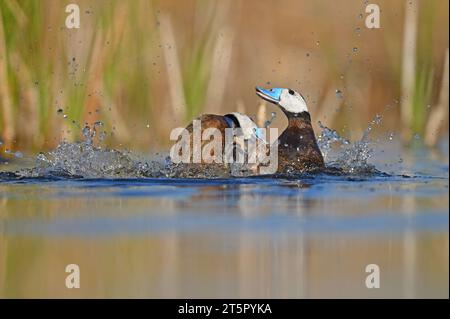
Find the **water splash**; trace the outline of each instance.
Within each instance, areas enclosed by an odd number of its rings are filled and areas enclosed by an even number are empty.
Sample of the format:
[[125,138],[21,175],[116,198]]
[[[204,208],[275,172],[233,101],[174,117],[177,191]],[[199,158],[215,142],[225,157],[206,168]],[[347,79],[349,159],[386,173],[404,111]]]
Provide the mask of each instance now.
[[318,145],[323,155],[325,161],[327,161],[328,157],[331,153],[332,149],[335,144],[342,145],[349,145],[350,141],[340,136],[337,131],[324,126],[319,120],[318,124],[321,129],[321,133],[317,139]]
[[351,142],[338,134],[338,132],[323,125],[319,121],[319,127],[321,128],[321,132],[318,138],[318,144],[324,157],[327,167],[337,168],[345,173],[352,174],[368,174],[378,172],[373,164],[369,163],[369,161],[373,155],[373,151],[372,146],[374,142],[370,139],[370,135],[375,125],[380,125],[382,121],[382,117],[377,114],[373,120],[369,124],[360,140],[353,142]]
[[393,132],[389,133],[388,139],[389,141],[393,141],[395,136],[395,134],[396,133]]
[[61,142],[55,149],[47,153],[40,152],[36,158],[36,166],[30,169],[24,169],[18,172],[22,176],[28,177],[51,176],[62,176],[92,178],[109,178],[132,177],[158,177],[163,174],[162,170],[163,166],[160,162],[156,161],[146,162],[141,160],[135,155],[129,151],[122,151],[96,146],[96,143],[101,144],[107,132],[102,131],[98,132],[98,128],[104,125],[100,122],[95,122],[92,128],[87,125],[82,129],[83,137],[83,141],[72,143],[65,141]]
[[[166,154],[152,156],[150,160],[145,160],[129,151],[110,149],[103,146],[107,133],[104,129],[102,121],[97,121],[90,126],[86,125],[81,129],[82,135],[82,140],[74,143],[63,141],[53,151],[37,154],[34,167],[20,170],[16,173],[24,177],[50,177],[48,176],[91,178],[125,178],[148,177],[187,178],[218,178],[241,177],[255,175],[257,171],[253,164],[243,164],[235,163],[228,165],[216,164],[212,165],[184,164],[174,164]],[[377,115],[364,132],[360,140],[353,142],[341,136],[338,132],[319,123],[321,130],[317,140],[324,157],[327,167],[343,174],[369,174],[378,172],[369,161],[373,154],[372,146],[373,142],[370,138],[370,134],[374,126],[381,123],[382,117]],[[276,116],[273,112],[272,117],[264,126],[268,127]],[[15,156],[20,158],[23,154],[19,153]]]
[[267,129],[272,123],[275,119],[277,115],[276,112],[271,112],[271,118],[265,121],[264,126],[265,129]]

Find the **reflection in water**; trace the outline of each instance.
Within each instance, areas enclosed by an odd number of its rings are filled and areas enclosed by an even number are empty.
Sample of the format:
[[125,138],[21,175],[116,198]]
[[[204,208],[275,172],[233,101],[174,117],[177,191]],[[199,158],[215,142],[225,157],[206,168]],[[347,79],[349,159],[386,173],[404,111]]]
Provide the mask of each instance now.
[[[285,235],[270,236],[259,234],[240,234],[233,236],[223,234],[193,235],[168,233],[160,236],[138,236],[131,238],[98,239],[94,241],[85,239],[65,239],[59,240],[28,238],[8,238],[6,245],[7,251],[2,249],[2,260],[6,268],[3,274],[2,297],[222,297],[386,297],[405,296],[403,290],[404,270],[402,260],[405,250],[395,235],[382,238],[356,239],[349,236],[339,236],[325,235],[319,238],[315,236]],[[421,255],[413,261],[417,270],[413,274],[414,296],[429,296],[444,297],[448,292],[448,267],[443,266],[448,260],[443,242],[448,238],[444,235],[426,235],[418,237],[421,243]],[[378,290],[369,290],[364,287],[365,274],[364,269],[367,264],[377,262],[382,271],[382,288]],[[81,290],[69,290],[64,287],[65,265],[75,262],[81,267]]]
[[[420,178],[406,179],[393,177],[375,180],[370,179],[350,182],[340,179],[293,181],[258,179],[203,181],[163,180],[102,180],[39,182],[23,181],[0,184],[0,297],[300,297],[448,297],[448,178]],[[81,288],[69,290],[65,286],[65,266],[71,263],[79,264],[81,272]],[[373,262],[381,268],[381,289],[365,288],[365,266]]]

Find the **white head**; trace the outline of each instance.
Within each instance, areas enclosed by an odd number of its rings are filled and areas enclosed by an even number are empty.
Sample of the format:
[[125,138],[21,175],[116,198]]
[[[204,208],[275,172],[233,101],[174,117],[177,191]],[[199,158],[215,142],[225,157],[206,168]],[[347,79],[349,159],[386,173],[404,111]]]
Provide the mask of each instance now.
[[286,112],[294,114],[299,114],[305,112],[309,113],[305,100],[301,94],[291,89],[283,88],[279,88],[265,89],[257,86],[256,91],[257,95],[266,100],[279,106]]

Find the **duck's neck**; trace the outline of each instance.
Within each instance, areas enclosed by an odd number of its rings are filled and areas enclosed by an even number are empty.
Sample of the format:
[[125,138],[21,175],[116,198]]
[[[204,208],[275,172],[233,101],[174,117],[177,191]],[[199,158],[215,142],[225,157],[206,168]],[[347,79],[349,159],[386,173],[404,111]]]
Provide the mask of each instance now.
[[286,115],[288,119],[288,127],[298,127],[311,126],[311,117],[309,113],[307,112],[295,113],[285,112]]
[[280,137],[280,141],[283,145],[285,144],[289,145],[289,147],[297,149],[299,146],[300,148],[307,147],[311,147],[315,148],[316,140],[312,125],[311,124],[311,118],[308,112],[301,112],[303,113],[291,114],[286,114],[288,118],[288,126]]

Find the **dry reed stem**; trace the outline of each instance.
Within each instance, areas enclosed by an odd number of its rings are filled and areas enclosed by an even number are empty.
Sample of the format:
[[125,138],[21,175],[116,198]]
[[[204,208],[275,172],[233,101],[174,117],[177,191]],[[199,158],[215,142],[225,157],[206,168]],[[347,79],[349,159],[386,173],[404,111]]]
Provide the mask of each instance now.
[[[86,103],[85,112],[91,112],[92,114],[96,114],[95,109],[98,105],[105,104],[108,106],[108,111],[103,112],[103,113],[109,122],[114,123],[116,138],[121,141],[127,141],[131,136],[125,122],[117,109],[117,106],[109,96],[105,88],[105,84],[103,80],[106,58],[109,52],[116,52],[122,38],[126,20],[124,8],[118,7],[115,11],[113,19],[115,22],[113,31],[110,27],[106,36],[105,36],[103,31],[96,32],[93,36],[95,37],[91,55],[90,57],[89,76],[87,82],[87,92],[91,92],[91,98]],[[112,39],[109,46],[105,46],[105,39]],[[102,94],[103,103],[97,95],[92,93],[98,93],[101,92]],[[113,37],[112,34],[117,35]]]
[[442,80],[438,103],[436,107],[432,112],[428,120],[425,132],[425,141],[428,146],[432,146],[436,145],[439,137],[439,133],[448,121],[449,111],[449,49],[447,48],[442,78]]
[[[115,52],[119,47],[124,34],[125,26],[127,21],[125,13],[126,11],[122,1],[117,9],[116,7],[115,15],[113,19],[113,29],[109,28],[105,39],[113,39],[111,44],[109,48],[103,45],[103,55],[106,57],[107,52]],[[103,80],[100,87],[101,92],[103,92],[106,103],[109,107],[109,112],[104,112],[109,121],[115,123],[116,127],[116,135],[122,142],[129,141],[131,136],[130,132],[118,109],[118,107],[114,100],[110,97],[108,93],[105,89],[105,84]]]
[[265,122],[267,117],[267,106],[265,102],[260,102],[259,106],[258,106],[256,119],[258,127],[264,127]]
[[207,90],[205,102],[205,108],[208,112],[215,113],[219,112],[222,106],[224,96],[227,84],[228,75],[229,75],[232,53],[234,36],[234,32],[231,27],[225,25],[219,32],[219,36],[216,41],[213,54],[210,77]]
[[412,112],[413,96],[415,85],[416,59],[417,24],[418,18],[418,6],[416,0],[411,0],[409,3],[405,2],[405,15],[403,35],[402,64],[401,89],[401,110],[402,132],[402,136],[404,140],[408,140],[411,135],[411,129],[413,116]]
[[12,98],[10,94],[10,90],[8,78],[8,67],[6,47],[5,39],[4,35],[3,22],[2,16],[0,13],[0,100],[2,108],[3,116],[3,129],[2,133],[4,141],[5,147],[8,148],[12,145],[15,135],[15,127],[13,106],[12,102]]
[[176,124],[180,123],[186,114],[186,105],[184,93],[182,75],[177,51],[177,47],[171,21],[169,16],[162,14],[160,17],[160,34],[164,55],[167,72],[172,111]]
[[[18,67],[18,71],[16,73],[19,84],[20,90],[19,94],[21,95],[19,105],[23,106],[25,112],[19,112],[18,117],[20,123],[26,123],[26,125],[22,126],[19,132],[16,133],[19,135],[24,135],[28,140],[28,145],[32,145],[38,140],[39,124],[40,115],[38,111],[39,103],[39,94],[36,87],[32,85],[32,77],[30,72],[23,60],[17,52],[14,52],[11,56],[11,63]],[[19,108],[20,111],[23,108]],[[35,138],[32,138],[33,134]]]

